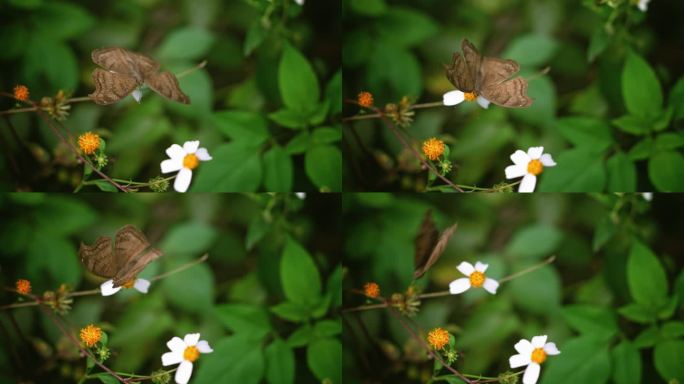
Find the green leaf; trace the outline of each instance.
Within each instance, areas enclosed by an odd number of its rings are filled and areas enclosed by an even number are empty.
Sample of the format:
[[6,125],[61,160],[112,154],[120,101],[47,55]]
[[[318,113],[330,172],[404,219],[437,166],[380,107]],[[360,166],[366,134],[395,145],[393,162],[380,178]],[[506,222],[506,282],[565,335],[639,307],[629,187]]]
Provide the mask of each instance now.
[[326,87],[325,94],[325,99],[329,102],[330,106],[329,114],[334,115],[340,113],[342,110],[342,71],[340,70],[335,73],[335,74],[329,81]]
[[341,173],[342,155],[338,148],[328,145],[317,145],[308,149],[305,156],[305,171],[309,178],[320,190],[327,191],[341,191]]
[[299,347],[309,344],[313,337],[313,328],[308,324],[303,324],[300,328],[296,329],[290,336],[287,341],[288,346],[292,348]]
[[659,336],[659,331],[657,326],[654,325],[642,331],[634,340],[633,343],[635,347],[640,349],[643,348],[649,348],[654,346],[658,340]]
[[[534,224],[523,228],[515,233],[506,250],[507,254],[515,257],[528,258],[539,258],[551,256],[553,251],[556,250],[563,237],[562,233],[557,229],[549,225],[543,224]],[[544,242],[539,240],[544,238]]]
[[276,338],[265,350],[266,370],[265,374],[266,380],[269,384],[289,384],[294,382],[295,370],[295,359],[294,354],[290,347],[280,338]]
[[47,3],[30,15],[29,20],[35,27],[34,31],[39,34],[46,36],[56,40],[64,40],[84,34],[95,25],[95,18],[91,15],[83,8],[77,5],[64,2],[51,1]]
[[648,173],[651,181],[658,191],[665,192],[679,192],[684,191],[684,172],[681,171],[684,169],[684,157],[681,153],[673,151],[662,151],[653,155],[649,160],[648,165]]
[[193,191],[234,192],[256,191],[261,182],[262,175],[261,156],[257,146],[252,143],[235,142],[222,145],[211,152],[213,160],[200,165],[196,179],[191,187]]
[[548,359],[548,367],[545,367],[545,371],[542,375],[542,384],[548,383],[559,384],[594,383],[603,383],[607,382],[611,374],[610,356],[605,342],[588,336],[584,336],[570,340],[560,347],[562,354],[558,356],[553,356]]
[[60,89],[68,92],[76,89],[79,80],[78,75],[78,63],[74,54],[70,47],[64,43],[52,40],[48,37],[40,35],[33,35],[28,41],[27,52],[24,59],[24,75],[31,80],[27,83],[30,89],[38,87],[38,82],[42,80],[41,75],[44,75],[52,87],[53,91]]
[[546,63],[553,57],[558,47],[557,42],[549,36],[536,34],[528,34],[515,38],[501,57],[508,59],[512,59],[516,61],[522,66],[534,66]]
[[369,16],[377,16],[385,13],[388,8],[384,0],[350,0],[349,3],[350,8],[355,12],[362,15]]
[[280,273],[283,289],[286,297],[292,302],[305,305],[315,305],[320,298],[321,292],[321,284],[319,272],[313,260],[307,251],[297,242],[293,238],[288,238],[284,248],[280,268]]
[[305,57],[290,45],[286,45],[284,49],[278,70],[278,82],[280,93],[284,103],[288,108],[301,111],[311,110],[318,103],[320,96],[320,92],[318,80],[311,66]]
[[[98,217],[96,212],[91,206],[84,202],[69,197],[55,196],[51,196],[40,208],[33,213],[32,219],[37,229],[44,233],[47,232],[61,237],[76,234],[89,227],[95,223]],[[54,224],[59,223],[59,225]]]
[[298,109],[283,108],[276,111],[268,114],[269,119],[275,122],[279,125],[287,128],[296,129],[300,129],[307,126],[309,121],[309,113]]
[[654,362],[657,370],[660,375],[666,382],[670,382],[674,379],[680,382],[684,382],[684,364],[681,363],[684,361],[684,340],[666,340],[656,344],[654,351]]
[[661,331],[663,338],[668,339],[672,339],[679,338],[684,336],[684,321],[671,321],[663,324]]
[[264,28],[262,24],[262,20],[259,18],[254,21],[247,31],[246,34],[243,51],[244,56],[249,56],[254,50],[260,46],[268,34],[268,31]]
[[104,372],[93,375],[91,375],[88,377],[97,379],[104,384],[116,384],[121,382],[116,378],[110,374],[105,372]]
[[28,260],[26,265],[29,280],[33,282],[41,282],[40,284],[47,287],[55,287],[64,283],[76,288],[82,277],[82,273],[83,269],[78,260],[76,250],[71,242],[50,232],[44,231],[34,232],[32,241],[28,246],[27,254]]
[[320,125],[324,121],[328,114],[330,107],[330,102],[327,100],[323,100],[322,102],[318,103],[312,113],[310,114],[308,123],[312,126]]
[[655,321],[656,315],[653,308],[639,303],[632,303],[618,309],[618,313],[619,313],[626,318],[634,322],[646,324],[651,323]]
[[264,174],[264,188],[270,192],[288,192],[292,190],[293,167],[291,156],[281,147],[276,145],[263,155]]
[[593,62],[597,56],[601,54],[605,49],[609,42],[609,37],[603,25],[600,25],[595,28],[592,34],[590,41],[589,47],[587,53],[587,58],[589,62]]
[[207,54],[214,41],[214,37],[211,32],[201,28],[195,27],[182,27],[171,32],[161,44],[157,52],[157,56],[163,60],[193,60],[198,59]]
[[212,226],[199,222],[188,222],[173,226],[164,238],[160,244],[160,248],[167,253],[172,254],[193,254],[199,256],[200,253],[209,249],[213,243],[217,236],[217,232]]
[[384,15],[375,21],[375,27],[381,45],[388,44],[400,47],[411,47],[419,43],[436,34],[439,30],[439,25],[431,18],[428,15],[411,8],[394,5]]
[[601,339],[609,339],[618,332],[618,328],[616,318],[613,312],[607,308],[585,305],[571,305],[563,308],[561,313],[569,326],[581,333]]
[[[192,268],[165,278],[160,284],[167,301],[181,308],[186,311],[196,313],[203,313],[210,309],[214,300],[214,278],[209,268],[205,264],[200,264],[192,267]],[[180,260],[172,262],[167,261],[166,271],[169,271],[180,266],[182,262]]]
[[609,158],[606,164],[607,174],[608,177],[607,188],[609,192],[636,192],[636,182],[637,174],[635,164],[622,152],[618,152],[610,158]]
[[[240,335],[234,335],[220,340],[214,345],[212,345],[214,352],[203,356],[198,362],[199,367],[193,380],[193,384],[237,383],[244,384],[256,384],[261,382],[264,372],[264,357],[263,352],[256,341],[251,338]],[[226,357],[230,357],[230,364],[226,363]]]
[[306,305],[289,301],[286,301],[271,307],[271,311],[279,317],[286,320],[294,322],[303,322],[311,316],[311,309]]
[[628,154],[629,158],[634,161],[649,158],[652,154],[654,150],[654,140],[650,137],[644,137],[643,139],[633,146],[630,150]]
[[631,134],[638,135],[644,135],[648,133],[650,129],[650,125],[649,121],[645,118],[641,116],[631,115],[625,115],[612,121],[612,123],[623,131]]
[[210,120],[218,130],[227,136],[227,137],[239,142],[254,144],[255,146],[264,143],[270,136],[267,126],[267,120],[261,115],[253,112],[232,110],[217,111],[210,116]]
[[617,384],[637,384],[641,383],[641,358],[638,349],[633,346],[629,341],[624,340],[613,349],[611,355],[612,355],[613,369],[612,379]]
[[404,95],[416,98],[420,96],[423,86],[423,81],[421,67],[415,55],[406,49],[398,47],[388,44],[384,45],[380,44],[375,46],[371,53],[366,76],[366,81],[368,89],[378,90],[377,97],[380,98],[387,94],[397,99]]
[[300,153],[304,153],[308,149],[309,145],[310,136],[308,131],[302,131],[289,141],[286,147],[286,152],[291,155]]
[[611,132],[611,127],[601,119],[590,117],[575,116],[558,119],[556,124],[559,131],[564,137],[577,146],[583,146],[594,149],[598,152],[600,152],[610,147],[614,142]]
[[309,344],[307,351],[307,361],[309,368],[317,379],[323,381],[327,379],[334,384],[338,384],[342,382],[341,362],[342,356],[342,345],[339,340],[330,338],[326,338],[316,340]]
[[252,219],[248,227],[247,231],[247,235],[245,241],[245,248],[250,251],[258,241],[259,242],[268,232],[270,228],[269,222],[268,224],[262,215],[255,215]]
[[642,58],[632,52],[628,56],[622,74],[622,89],[625,106],[631,115],[643,117],[654,117],[659,114],[663,105],[663,96],[661,86],[651,66]]
[[[560,279],[556,270],[547,266],[528,274],[515,279],[510,282],[510,290],[513,296],[513,300],[519,307],[523,308],[531,313],[542,315],[547,315],[554,312],[558,308],[561,298]],[[535,300],[531,300],[532,296]]]
[[668,127],[673,115],[674,110],[672,107],[668,107],[660,113],[660,115],[653,120],[653,129],[656,131],[662,131]]
[[627,263],[627,279],[631,295],[637,303],[654,307],[663,303],[667,296],[668,286],[666,274],[660,262],[650,249],[638,241],[634,240]]
[[263,308],[257,305],[234,303],[236,304],[225,304],[216,306],[214,310],[216,315],[223,325],[236,334],[249,336],[255,339],[261,339],[269,333],[272,329],[269,319],[268,312]]
[[341,333],[342,329],[340,321],[327,320],[323,320],[316,323],[314,327],[314,333],[317,337],[321,338],[326,337],[331,337]]
[[593,243],[592,247],[595,252],[601,249],[613,236],[615,234],[616,228],[610,216],[605,216],[601,220],[596,227],[594,234]]
[[675,149],[679,148],[684,146],[684,132],[665,132],[667,133],[662,133],[656,136],[655,140],[653,145],[654,145],[656,151],[663,151]]
[[557,166],[544,169],[544,172],[540,175],[539,190],[545,192],[594,192],[603,190],[606,182],[606,174],[604,164],[601,156],[586,148],[577,148],[563,152],[556,159]]
[[[161,97],[161,99],[165,108],[185,117],[200,119],[204,119],[206,116],[210,116],[213,110],[213,101],[214,97],[212,81],[208,73],[205,69],[200,69],[186,75],[178,79],[180,88],[187,94],[191,101],[191,104],[182,104]],[[153,97],[160,97],[151,92],[147,94]],[[183,70],[188,67],[183,66]]]
[[311,142],[313,145],[322,144],[326,144],[333,143],[342,139],[341,127],[337,126],[335,128],[327,127],[321,127],[314,129],[311,135]]

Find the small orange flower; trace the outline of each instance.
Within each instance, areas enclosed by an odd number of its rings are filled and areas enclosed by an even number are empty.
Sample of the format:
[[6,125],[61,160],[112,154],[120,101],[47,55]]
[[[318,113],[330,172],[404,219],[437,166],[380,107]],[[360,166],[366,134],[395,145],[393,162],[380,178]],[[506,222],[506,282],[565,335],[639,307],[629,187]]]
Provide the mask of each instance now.
[[78,140],[78,144],[83,153],[89,155],[94,153],[99,148],[100,144],[100,140],[99,135],[91,132],[87,132],[79,136]]
[[437,160],[443,154],[445,149],[445,145],[443,141],[433,137],[427,140],[423,144],[423,152],[427,158],[433,161]]
[[102,336],[102,329],[92,324],[90,324],[84,328],[80,329],[80,338],[87,347],[92,347],[99,342]]
[[29,92],[28,88],[24,85],[18,85],[14,87],[14,98],[20,101],[27,101],[29,97]]
[[435,349],[440,350],[444,348],[448,343],[450,339],[450,335],[449,332],[442,328],[438,327],[431,330],[428,335],[427,339],[429,344]]
[[369,92],[363,91],[358,94],[358,96],[357,101],[359,105],[363,107],[368,108],[372,107],[374,102],[372,94]]
[[369,282],[364,285],[364,293],[367,297],[372,298],[377,298],[380,294],[380,288],[378,284],[374,282]]
[[29,280],[23,279],[18,279],[16,283],[16,291],[21,294],[26,295],[30,294],[31,292],[31,285]]

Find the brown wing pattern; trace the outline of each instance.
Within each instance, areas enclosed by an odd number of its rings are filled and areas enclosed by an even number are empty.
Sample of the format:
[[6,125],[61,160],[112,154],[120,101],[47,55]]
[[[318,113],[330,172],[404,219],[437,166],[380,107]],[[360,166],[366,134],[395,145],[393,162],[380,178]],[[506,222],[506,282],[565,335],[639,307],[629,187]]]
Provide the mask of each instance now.
[[494,104],[505,107],[517,108],[528,107],[533,103],[533,100],[526,95],[528,82],[520,76],[499,84],[494,84],[481,89],[481,95]]
[[114,262],[114,256],[111,238],[107,237],[99,237],[93,245],[80,244],[79,255],[81,261],[88,270],[97,275],[102,277],[109,278],[114,277],[117,271],[116,265]]
[[501,83],[510,78],[519,71],[519,64],[512,60],[489,57],[483,57],[482,62],[481,69],[482,87],[486,87],[495,84]]
[[161,73],[151,73],[145,78],[145,82],[149,85],[149,87],[159,94],[171,100],[186,104],[190,103],[189,97],[183,93],[179,86],[177,78],[171,72],[163,72]]
[[133,91],[138,85],[135,79],[127,75],[106,71],[97,67],[92,74],[93,81],[95,85],[95,91],[88,96],[98,104],[104,105],[113,103],[125,97]]
[[116,287],[124,284],[134,278],[152,261],[162,256],[163,253],[159,250],[155,248],[150,248],[146,251],[136,255],[129,259],[125,265],[120,269],[114,278],[114,286]]
[[110,71],[135,77],[140,75],[136,72],[136,68],[132,64],[131,56],[129,56],[129,51],[122,48],[115,47],[115,48],[94,49],[91,55],[93,62]]
[[450,82],[459,90],[465,92],[472,92],[475,86],[474,79],[470,75],[463,57],[460,53],[454,53],[451,66],[446,66],[446,75]]
[[467,68],[468,74],[473,80],[475,91],[479,88],[481,83],[480,70],[482,59],[482,57],[476,47],[465,38],[462,42],[461,47]]
[[150,244],[143,233],[131,225],[126,225],[117,232],[114,250],[119,268],[114,278],[114,287],[119,286],[134,278],[148,264],[155,259],[161,256],[161,251],[150,247]]

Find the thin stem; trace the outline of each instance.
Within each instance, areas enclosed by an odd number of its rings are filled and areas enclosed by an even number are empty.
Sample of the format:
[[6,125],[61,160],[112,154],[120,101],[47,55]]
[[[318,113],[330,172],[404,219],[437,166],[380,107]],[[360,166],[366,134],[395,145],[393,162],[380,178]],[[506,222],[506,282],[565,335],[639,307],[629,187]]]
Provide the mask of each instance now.
[[196,71],[205,67],[207,63],[207,60],[203,60],[203,61],[199,63],[193,67],[181,72],[175,76],[178,78],[181,78],[190,74]]
[[503,278],[499,280],[499,284],[513,279],[534,271],[544,266],[552,263],[555,261],[556,257],[554,254],[544,261],[540,263],[513,274]]
[[204,255],[197,259],[189,263],[188,263],[170,271],[154,277],[149,280],[151,281],[155,281],[169,276],[178,273],[195,265],[203,262],[207,260],[208,258],[208,254],[204,254]]
[[35,301],[33,302],[17,303],[0,306],[0,310],[11,309],[18,308],[22,307],[35,306],[39,304],[39,302]]

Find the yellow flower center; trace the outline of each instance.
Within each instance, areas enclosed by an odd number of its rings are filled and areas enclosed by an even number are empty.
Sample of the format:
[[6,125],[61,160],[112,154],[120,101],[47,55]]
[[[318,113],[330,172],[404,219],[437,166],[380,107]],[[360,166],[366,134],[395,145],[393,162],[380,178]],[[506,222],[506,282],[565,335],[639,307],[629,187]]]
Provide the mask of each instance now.
[[465,92],[464,95],[464,99],[467,101],[472,101],[476,99],[477,97],[477,93],[473,92]]
[[96,343],[100,341],[102,333],[100,328],[91,324],[80,330],[80,338],[87,347],[93,347]]
[[423,144],[423,149],[422,147],[424,153],[427,158],[433,161],[438,160],[443,153],[445,149],[445,145],[443,141],[433,137],[427,140]]
[[192,170],[192,169],[196,168],[199,164],[199,160],[195,154],[189,154],[184,157],[183,161],[183,165],[184,167]]
[[127,288],[132,288],[134,286],[135,280],[136,279],[131,279],[122,285],[122,287]]
[[435,349],[439,350],[444,348],[444,346],[448,344],[450,337],[449,332],[442,328],[438,327],[430,331],[427,338],[430,345]]
[[83,153],[89,155],[94,153],[99,148],[100,144],[100,140],[99,135],[95,134],[91,132],[87,132],[79,136],[78,140],[78,144]]
[[193,362],[199,358],[199,354],[200,354],[198,350],[195,346],[190,346],[185,349],[184,354],[184,359],[190,362]]
[[536,363],[539,364],[543,363],[546,359],[547,355],[543,348],[537,348],[532,351],[531,358],[531,360]]
[[475,271],[469,276],[470,282],[473,287],[481,287],[483,284],[485,280],[485,274],[481,272],[477,271]]
[[527,171],[531,174],[536,176],[542,173],[543,167],[543,166],[540,160],[534,159],[535,160],[531,160],[528,164]]

